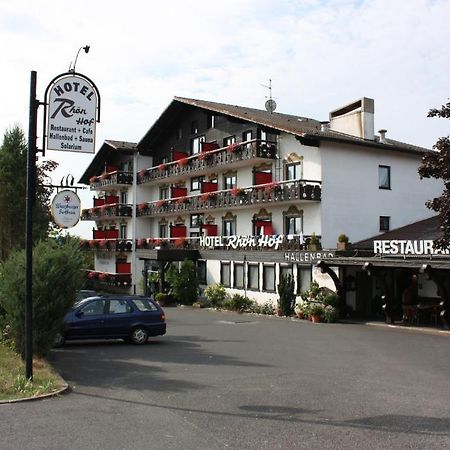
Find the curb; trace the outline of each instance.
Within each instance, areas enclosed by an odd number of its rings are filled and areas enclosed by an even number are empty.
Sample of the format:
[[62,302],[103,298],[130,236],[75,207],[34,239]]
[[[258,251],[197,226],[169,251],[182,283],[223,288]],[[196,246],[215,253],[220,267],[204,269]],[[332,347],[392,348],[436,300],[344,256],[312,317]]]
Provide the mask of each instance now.
[[0,405],[16,403],[24,402],[29,401],[41,400],[61,395],[68,393],[72,390],[69,384],[59,375],[58,375],[63,385],[61,388],[53,392],[43,394],[30,397],[19,398],[15,399],[4,400],[0,400]]

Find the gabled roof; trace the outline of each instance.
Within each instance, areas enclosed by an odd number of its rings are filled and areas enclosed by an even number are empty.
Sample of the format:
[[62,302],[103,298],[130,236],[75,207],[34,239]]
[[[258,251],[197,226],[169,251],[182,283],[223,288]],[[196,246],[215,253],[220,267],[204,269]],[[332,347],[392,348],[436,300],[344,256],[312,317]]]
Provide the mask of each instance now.
[[317,141],[321,140],[361,145],[405,152],[422,154],[431,150],[425,148],[386,138],[384,142],[380,142],[377,135],[374,140],[365,139],[332,130],[328,128],[322,129],[320,121],[305,117],[274,112],[273,113],[263,110],[201,100],[174,96],[173,100],[137,145],[139,149],[150,151],[152,147],[171,122],[172,122],[189,106],[203,109],[214,113],[221,114],[257,124],[265,127],[295,135],[301,139]]
[[87,184],[88,186],[90,177],[96,175],[100,174],[104,169],[105,163],[109,158],[115,154],[128,154],[136,152],[136,143],[120,141],[109,140],[105,140],[101,147],[94,157],[82,176],[78,183]]
[[433,217],[416,222],[407,225],[387,232],[358,242],[353,244],[353,247],[357,249],[373,249],[373,240],[435,240],[440,238],[442,234],[440,220],[439,216],[433,216]]

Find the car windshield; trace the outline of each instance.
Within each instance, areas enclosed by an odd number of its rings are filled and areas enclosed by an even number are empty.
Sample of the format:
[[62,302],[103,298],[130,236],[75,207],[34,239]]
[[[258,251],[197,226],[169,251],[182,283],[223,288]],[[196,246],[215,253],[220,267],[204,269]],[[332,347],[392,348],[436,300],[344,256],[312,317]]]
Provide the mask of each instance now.
[[140,311],[157,311],[157,307],[153,304],[151,300],[147,298],[140,298],[136,299],[132,299],[132,302],[136,308]]

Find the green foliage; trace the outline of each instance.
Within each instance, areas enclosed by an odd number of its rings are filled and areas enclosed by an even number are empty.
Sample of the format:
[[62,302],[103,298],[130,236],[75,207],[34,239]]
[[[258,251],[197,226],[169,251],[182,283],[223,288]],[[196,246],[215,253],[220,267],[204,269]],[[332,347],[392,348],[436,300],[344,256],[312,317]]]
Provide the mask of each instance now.
[[295,305],[295,301],[294,280],[292,274],[286,274],[281,277],[280,283],[278,285],[278,292],[279,296],[278,305],[281,310],[281,314],[284,316],[289,316],[293,314]]
[[266,302],[262,304],[259,304],[255,301],[251,307],[251,312],[259,314],[270,315],[274,315],[275,313],[275,309],[272,303],[273,302]]
[[309,315],[312,316],[318,316],[322,318],[324,314],[325,310],[322,304],[318,303],[312,303],[309,307]]
[[348,236],[344,234],[340,234],[338,237],[338,242],[344,243],[348,243],[349,241],[349,240]]
[[[27,150],[27,146],[24,133],[18,126],[6,131],[0,150],[0,208],[1,212],[0,217],[0,261],[5,260],[12,250],[25,248],[25,217]],[[33,208],[33,236],[34,240],[46,238],[49,232],[50,216],[49,207],[50,203],[51,189],[43,186],[48,173],[54,170],[58,165],[52,161],[47,161],[37,165],[35,181],[36,191],[35,200]]]
[[167,274],[167,280],[171,285],[174,297],[176,301],[182,304],[192,305],[193,303],[197,301],[199,284],[197,274],[197,269],[193,261],[188,260],[183,261],[179,271],[174,265],[170,268]]
[[239,294],[235,294],[229,299],[225,300],[224,305],[225,308],[234,311],[242,312],[251,311],[254,302],[247,297],[245,297]]
[[155,301],[157,301],[160,305],[164,306],[167,300],[168,294],[159,292],[160,293],[156,293],[154,297],[155,297]]
[[[440,222],[442,233],[441,238],[435,241],[435,245],[439,248],[446,249],[450,246],[450,173],[449,169],[450,165],[450,136],[439,138],[433,148],[436,152],[429,152],[425,153],[422,159],[422,165],[419,167],[418,172],[421,178],[434,178],[443,181],[444,189],[440,196],[430,200],[426,204],[427,208],[431,209],[439,214]],[[438,117],[450,119],[450,102],[437,109],[431,109],[428,114],[428,117]]]
[[324,321],[328,323],[336,322],[338,318],[338,310],[334,306],[328,305],[324,307],[323,317]]
[[206,298],[210,303],[214,307],[220,307],[224,302],[227,297],[226,290],[222,284],[214,284],[206,287],[203,292]]
[[324,305],[327,306],[331,306],[334,308],[339,308],[340,304],[340,300],[339,296],[335,293],[330,293],[332,294],[325,295],[323,301]]
[[[32,299],[33,303],[33,348],[36,355],[46,356],[53,343],[55,335],[61,330],[64,316],[70,309],[75,299],[75,293],[82,285],[82,272],[83,257],[77,239],[66,239],[64,243],[59,243],[54,240],[40,241],[33,249]],[[8,337],[14,341],[15,350],[23,355],[24,345],[24,328],[25,282],[25,251],[16,251],[11,254],[10,258],[0,266],[0,305],[5,312],[4,320],[9,326]]]

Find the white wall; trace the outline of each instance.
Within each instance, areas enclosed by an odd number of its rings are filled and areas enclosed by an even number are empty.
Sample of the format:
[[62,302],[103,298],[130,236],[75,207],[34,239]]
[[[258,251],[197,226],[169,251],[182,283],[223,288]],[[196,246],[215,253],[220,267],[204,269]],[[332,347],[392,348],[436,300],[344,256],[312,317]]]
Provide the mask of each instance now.
[[[379,227],[379,216],[390,216],[390,230],[427,218],[435,214],[425,207],[425,202],[442,192],[442,184],[435,180],[420,180],[417,171],[421,161],[421,156],[405,153],[384,151],[354,146],[323,142],[320,148],[322,155],[322,245],[326,248],[335,248],[338,234],[345,233],[354,242],[380,234]],[[386,165],[391,167],[391,190],[378,189],[378,165]]]

